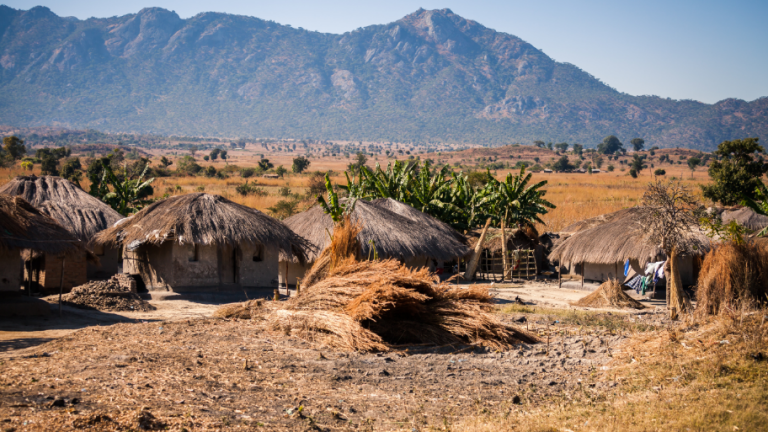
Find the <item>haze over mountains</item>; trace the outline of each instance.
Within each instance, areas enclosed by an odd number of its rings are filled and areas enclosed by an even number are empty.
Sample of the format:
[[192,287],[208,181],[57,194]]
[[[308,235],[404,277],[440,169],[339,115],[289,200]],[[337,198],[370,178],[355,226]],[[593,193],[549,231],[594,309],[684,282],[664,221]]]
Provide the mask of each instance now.
[[622,94],[572,64],[556,62],[523,40],[460,17],[449,10],[419,10],[395,22],[363,28],[340,35],[306,31],[252,17],[207,12],[185,20],[170,11],[153,7],[127,16],[83,20],[59,17],[43,6],[24,11],[0,7],[0,124],[19,126],[53,125],[114,131],[210,136],[465,142],[494,145],[537,140],[577,142],[593,147],[607,135],[615,134],[625,142],[634,137],[643,137],[650,146],[713,149],[722,140],[765,135],[768,131],[768,97],[751,101],[729,99],[713,104]]

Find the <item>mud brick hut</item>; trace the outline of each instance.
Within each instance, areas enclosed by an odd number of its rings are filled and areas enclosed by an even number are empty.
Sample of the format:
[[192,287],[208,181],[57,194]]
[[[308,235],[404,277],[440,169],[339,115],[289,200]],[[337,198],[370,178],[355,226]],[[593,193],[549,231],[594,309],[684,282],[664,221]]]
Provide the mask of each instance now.
[[[540,243],[537,231],[532,226],[521,228],[506,228],[503,236],[506,240],[506,249],[510,255],[509,261],[512,266],[516,265],[511,255],[516,251],[521,250],[525,251],[532,250],[535,262],[535,269],[531,267],[532,277],[547,268],[547,258],[546,247]],[[500,228],[488,228],[486,235],[478,270],[481,273],[489,273],[501,275],[503,271],[502,252],[502,233]],[[474,229],[467,233],[468,244],[473,250],[479,239],[483,229]]]
[[[42,212],[55,220],[86,245],[91,241],[96,234],[120,220],[122,216],[105,203],[89,194],[68,180],[55,176],[32,176],[18,176],[0,188],[0,193],[23,198]],[[67,271],[65,277],[65,290],[81,285],[92,279],[107,279],[118,272],[118,249],[95,246],[89,250],[83,251],[76,256],[67,256]],[[58,289],[59,279],[58,275],[51,273],[61,267],[60,257],[42,254],[32,261],[33,272],[40,280],[40,284],[45,290]]]
[[[0,294],[4,297],[19,295],[24,282],[23,277],[23,262],[22,255],[29,255],[30,251],[41,253],[54,257],[82,254],[84,249],[82,243],[67,230],[51,218],[43,214],[20,197],[13,197],[5,195],[0,195]],[[59,282],[61,282],[61,268],[58,269]]]
[[[585,281],[601,282],[613,278],[624,280],[624,264],[628,259],[635,274],[643,274],[646,263],[664,261],[666,257],[660,246],[650,242],[640,223],[641,209],[637,206],[577,222],[563,229],[549,257],[550,261],[559,263],[562,272],[580,276]],[[689,243],[689,249],[696,252],[679,256],[679,268],[683,284],[690,285],[695,283],[699,268],[698,258],[710,250],[710,240],[701,230],[695,229],[690,232],[685,241]]]
[[152,204],[134,215],[119,221],[95,237],[94,242],[107,247],[123,246],[124,272],[139,276],[146,289],[154,291],[239,291],[243,288],[277,288],[279,261],[304,263],[309,244],[280,222],[255,209],[238,204],[217,195],[194,193],[170,198]]
[[[369,201],[357,200],[351,216],[351,222],[360,224],[362,229],[358,236],[362,257],[374,256],[374,247],[378,258],[395,258],[412,267],[442,268],[445,264],[470,253],[463,236],[448,225],[420,211],[401,202],[388,198]],[[284,287],[287,281],[289,287],[294,286],[297,278],[302,278],[323,249],[329,245],[334,228],[334,223],[330,215],[326,214],[320,206],[316,205],[308,210],[286,219],[282,222],[296,233],[309,241],[315,248],[308,256],[306,265],[281,261],[280,270],[280,285]]]

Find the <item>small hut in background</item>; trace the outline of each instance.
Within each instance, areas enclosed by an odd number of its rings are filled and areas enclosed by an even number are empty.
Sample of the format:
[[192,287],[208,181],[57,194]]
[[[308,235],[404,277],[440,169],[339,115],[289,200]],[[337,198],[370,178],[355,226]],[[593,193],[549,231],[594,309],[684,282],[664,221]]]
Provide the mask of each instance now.
[[[45,215],[21,198],[0,195],[0,295],[7,296],[18,295],[24,282],[22,278],[23,272],[22,252],[37,251],[53,257],[82,253],[83,249],[82,243],[53,219]],[[50,269],[50,276],[58,276],[60,284],[62,267],[56,269]]]
[[758,232],[768,226],[768,216],[762,215],[757,213],[749,207],[742,207],[742,208],[730,210],[724,210],[721,215],[722,224],[727,224],[734,221],[751,231]]
[[[390,258],[397,259],[412,267],[442,268],[446,263],[467,255],[470,251],[464,241],[463,236],[444,223],[403,203],[390,199],[378,199],[373,201],[357,200],[351,216],[351,222],[360,224],[362,229],[357,238],[361,246],[361,257],[373,256],[374,249],[379,258]],[[334,228],[334,223],[330,215],[326,214],[320,206],[316,205],[306,211],[285,219],[284,223],[297,234],[308,240],[316,249],[308,255],[307,265],[293,264],[289,262],[281,263],[281,286],[293,286],[290,282],[302,277],[324,248],[330,244]]]
[[[97,233],[107,228],[123,217],[105,203],[89,194],[68,180],[54,176],[33,176],[20,176],[0,187],[0,193],[23,198],[43,213],[51,217],[85,244],[89,243]],[[95,246],[92,252],[99,259],[89,259],[88,251],[81,251],[78,256],[67,256],[68,271],[65,280],[65,291],[82,284],[91,279],[106,279],[117,273],[119,253],[117,249]],[[60,268],[60,258],[46,255],[41,255],[32,262],[33,272],[39,272],[40,285],[47,290],[54,288],[58,290],[59,279],[48,274],[49,268]]]
[[278,263],[282,261],[300,264],[304,262],[308,243],[277,220],[257,210],[233,202],[220,196],[201,193],[194,193],[169,198],[156,202],[97,235],[94,242],[109,247],[124,246],[124,273],[138,275],[148,290],[171,291],[239,290],[243,288],[273,288],[277,286],[278,274]]
[[[602,282],[614,278],[624,281],[624,264],[628,259],[635,274],[644,274],[645,265],[650,262],[664,261],[666,257],[659,245],[650,244],[639,222],[641,210],[638,206],[603,215],[576,223],[564,229],[549,257],[550,261],[559,261],[561,271],[565,266],[570,274],[579,276],[586,281]],[[699,268],[697,257],[703,256],[710,248],[710,240],[700,229],[692,229],[686,240],[690,244],[689,250],[696,251],[691,254],[680,256],[679,269],[683,284],[690,285],[695,283]]]
[[[546,261],[546,248],[540,244],[537,231],[532,227],[526,227],[522,229],[516,228],[506,228],[504,234],[510,267],[516,277],[522,274],[533,279],[538,273],[547,268]],[[481,257],[478,266],[478,273],[485,274],[492,278],[502,275],[504,271],[502,257],[502,233],[500,228],[489,228],[486,234]],[[468,244],[473,250],[481,234],[481,228],[467,232]],[[529,250],[533,255],[533,261],[529,261]],[[516,254],[523,251],[522,255]]]

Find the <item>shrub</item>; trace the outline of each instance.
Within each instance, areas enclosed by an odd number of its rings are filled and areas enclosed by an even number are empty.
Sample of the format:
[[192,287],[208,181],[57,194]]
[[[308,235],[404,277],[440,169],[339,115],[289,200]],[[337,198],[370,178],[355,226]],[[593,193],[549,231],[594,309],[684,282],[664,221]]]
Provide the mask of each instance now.
[[253,176],[255,172],[255,169],[253,168],[244,168],[240,170],[240,174],[242,178],[248,178]]
[[654,171],[654,175],[659,176],[664,176],[666,173],[667,172],[663,169],[657,169]]

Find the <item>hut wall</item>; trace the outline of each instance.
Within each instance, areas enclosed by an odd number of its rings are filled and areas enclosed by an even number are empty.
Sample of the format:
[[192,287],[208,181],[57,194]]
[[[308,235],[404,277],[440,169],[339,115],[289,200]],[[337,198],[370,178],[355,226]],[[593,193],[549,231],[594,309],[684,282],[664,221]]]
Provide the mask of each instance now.
[[135,251],[125,251],[123,258],[123,272],[129,274],[139,274],[148,290],[170,290],[170,287],[175,286],[173,267],[173,252],[174,244],[168,242],[157,246],[145,246]]
[[5,293],[20,291],[21,282],[22,262],[19,250],[8,249],[0,248],[0,292]]
[[287,280],[289,288],[295,288],[297,278],[303,278],[308,270],[311,268],[311,263],[306,266],[296,263],[280,262],[279,284],[280,288],[285,286],[286,278],[286,265],[287,267]]
[[[589,281],[597,281],[601,282],[615,277],[624,281],[624,276],[623,271],[624,267],[624,263],[618,262],[615,267],[614,264],[605,264],[585,263],[584,278]],[[694,270],[694,258],[690,256],[679,257],[680,263],[679,269],[683,285],[694,285],[696,282],[696,276]],[[576,264],[571,265],[569,274],[579,276],[581,275],[581,266]],[[633,268],[638,267],[633,262]],[[615,274],[618,267],[618,275]]]
[[99,265],[88,262],[87,265],[87,277],[89,280],[100,279],[107,279],[117,273],[118,269],[118,262],[119,250],[112,248],[107,248],[96,245],[93,251],[99,260]]
[[[241,259],[239,269],[239,276],[240,284],[245,287],[275,287],[275,283],[279,278],[279,251],[275,248],[268,248],[262,245],[241,244],[240,249],[240,254]],[[289,269],[289,277],[292,277],[291,273]]]
[[[180,245],[176,243],[172,243],[173,247],[172,255],[173,281],[171,285],[174,289],[178,289],[186,287],[204,287],[219,286],[218,254],[216,245],[196,245],[188,244]],[[195,261],[195,247],[197,247],[197,258]]]
[[44,259],[43,270],[40,274],[40,284],[43,290],[48,293],[58,293],[62,282],[62,266],[64,267],[63,288],[63,292],[68,292],[74,287],[87,283],[87,269],[86,252],[79,253],[66,255],[65,260],[61,257],[46,254]]
[[435,271],[435,264],[431,258],[421,257],[414,257],[409,259],[405,260],[405,266],[412,269],[416,268],[427,267],[431,270]]

